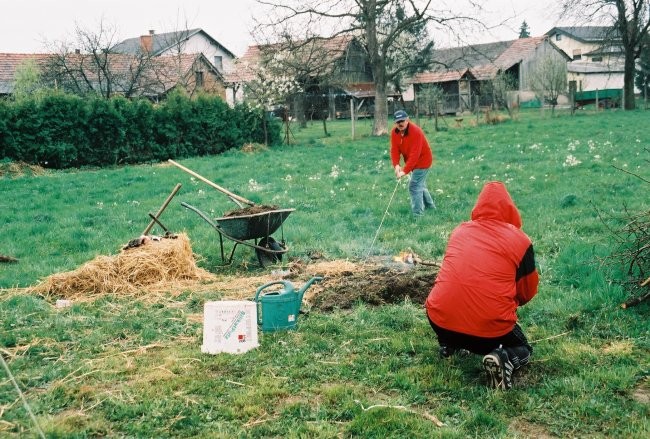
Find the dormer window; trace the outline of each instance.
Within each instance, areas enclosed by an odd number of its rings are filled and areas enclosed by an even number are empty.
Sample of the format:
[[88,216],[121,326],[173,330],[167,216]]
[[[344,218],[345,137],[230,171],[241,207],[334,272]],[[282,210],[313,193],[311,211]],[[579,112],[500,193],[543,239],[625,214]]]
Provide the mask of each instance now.
[[557,41],[561,41],[562,37],[562,35],[558,33],[558,34],[555,35],[555,40]]

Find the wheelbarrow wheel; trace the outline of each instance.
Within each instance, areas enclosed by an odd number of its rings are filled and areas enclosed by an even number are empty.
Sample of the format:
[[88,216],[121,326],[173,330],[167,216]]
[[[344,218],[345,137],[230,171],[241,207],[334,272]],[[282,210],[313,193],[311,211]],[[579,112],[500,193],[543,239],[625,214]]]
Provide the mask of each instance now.
[[256,248],[255,250],[259,262],[262,267],[266,267],[274,264],[282,260],[282,253],[274,253],[274,252],[283,250],[283,247],[273,238],[269,236],[268,238],[262,238],[258,244],[259,247],[263,247],[267,248],[272,251],[267,251]]

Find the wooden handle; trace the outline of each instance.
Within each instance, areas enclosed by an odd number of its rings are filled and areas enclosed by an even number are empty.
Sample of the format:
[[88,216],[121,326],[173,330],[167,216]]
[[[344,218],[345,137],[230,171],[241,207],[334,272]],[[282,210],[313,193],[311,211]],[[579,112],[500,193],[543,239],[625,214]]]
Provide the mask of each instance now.
[[154,219],[150,222],[141,235],[147,235],[156,222],[156,221],[169,204],[172,199],[181,188],[181,184],[179,182],[174,188],[170,194],[156,214]]
[[224,193],[234,200],[237,200],[251,206],[255,206],[255,203],[231,192],[209,180],[193,171],[189,169],[170,159],[168,161],[172,164],[186,172],[202,181],[216,189]]

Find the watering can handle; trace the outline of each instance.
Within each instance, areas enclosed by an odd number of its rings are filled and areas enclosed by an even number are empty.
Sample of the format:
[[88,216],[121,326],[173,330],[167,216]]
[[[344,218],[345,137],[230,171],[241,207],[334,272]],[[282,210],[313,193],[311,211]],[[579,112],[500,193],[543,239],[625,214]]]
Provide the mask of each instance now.
[[261,286],[257,289],[254,301],[258,303],[258,299],[261,292],[268,287],[275,285],[282,285],[287,289],[293,289],[289,281],[274,281],[268,283]]
[[258,288],[255,295],[254,301],[258,309],[257,316],[257,320],[258,324],[262,325],[262,317],[259,311],[259,304],[260,306],[259,297],[261,292],[268,287],[275,285],[283,285],[287,289],[292,288],[290,282],[286,281],[274,281],[263,285]]

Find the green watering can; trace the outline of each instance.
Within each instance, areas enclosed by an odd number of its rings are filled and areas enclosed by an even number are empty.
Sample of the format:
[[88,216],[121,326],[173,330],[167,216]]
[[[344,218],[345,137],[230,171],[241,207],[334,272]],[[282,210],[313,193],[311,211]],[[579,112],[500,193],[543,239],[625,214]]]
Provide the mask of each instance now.
[[[273,331],[295,329],[297,322],[297,318],[300,311],[302,300],[304,293],[312,283],[322,280],[322,277],[317,276],[309,280],[300,290],[296,291],[293,286],[289,281],[276,281],[268,283],[258,288],[254,299],[257,304],[257,319],[262,331],[268,332]],[[285,289],[265,293],[264,290],[273,285],[283,285]]]

